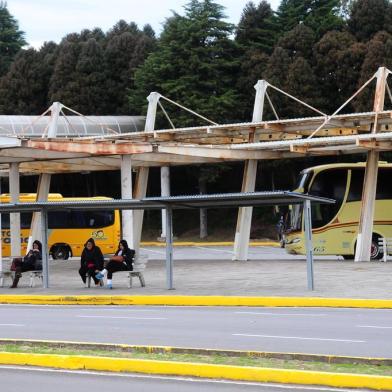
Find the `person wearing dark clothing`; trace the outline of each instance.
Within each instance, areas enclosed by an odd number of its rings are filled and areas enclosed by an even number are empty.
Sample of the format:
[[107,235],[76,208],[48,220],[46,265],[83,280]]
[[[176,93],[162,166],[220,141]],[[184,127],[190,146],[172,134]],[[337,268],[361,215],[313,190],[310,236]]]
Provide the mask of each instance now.
[[110,260],[106,266],[103,270],[96,274],[96,279],[102,279],[107,273],[107,287],[112,290],[112,276],[114,272],[123,271],[133,271],[133,262],[135,254],[134,250],[129,248],[126,240],[120,240],[118,248],[114,256]]
[[94,281],[96,285],[102,285],[102,281],[95,276],[103,267],[103,256],[101,251],[99,247],[95,245],[94,239],[90,238],[85,244],[85,246],[81,256],[81,268],[79,269],[79,273],[83,282],[86,283],[87,276],[90,276]]
[[12,263],[11,270],[15,271],[15,276],[12,284],[9,288],[17,288],[18,283],[21,277],[23,272],[38,270],[42,270],[42,245],[40,241],[36,240],[33,243],[33,248],[28,252],[24,258],[15,258]]

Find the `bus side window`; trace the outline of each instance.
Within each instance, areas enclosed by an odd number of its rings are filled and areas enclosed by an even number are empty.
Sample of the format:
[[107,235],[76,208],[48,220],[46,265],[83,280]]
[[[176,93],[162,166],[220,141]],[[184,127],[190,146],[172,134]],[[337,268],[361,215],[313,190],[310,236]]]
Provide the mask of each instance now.
[[331,170],[325,170],[318,173],[313,182],[310,189],[309,194],[319,196],[330,198],[336,200],[336,204],[321,204],[312,206],[312,224],[314,228],[318,228],[324,226],[333,220],[340,208],[343,201],[347,185],[347,169],[333,169]]

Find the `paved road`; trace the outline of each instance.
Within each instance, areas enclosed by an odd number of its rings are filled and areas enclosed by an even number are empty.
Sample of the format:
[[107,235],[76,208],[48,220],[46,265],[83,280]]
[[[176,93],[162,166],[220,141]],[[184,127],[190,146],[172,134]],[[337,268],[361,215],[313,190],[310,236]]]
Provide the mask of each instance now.
[[148,376],[133,374],[113,374],[90,372],[67,372],[59,370],[52,370],[6,367],[0,367],[0,383],[2,391],[13,392],[40,392],[45,391],[68,392],[102,391],[131,392],[171,392],[175,390],[183,392],[238,392],[242,391],[275,392],[282,392],[293,391],[300,392],[343,391],[353,391],[349,390],[321,387],[305,387],[290,385],[264,384],[210,380],[156,376]]
[[225,308],[211,307],[104,307],[0,305],[0,338],[21,338],[118,343],[142,345],[164,345],[189,347],[308,353],[380,357],[392,358],[392,310],[297,308],[258,308],[236,307]]

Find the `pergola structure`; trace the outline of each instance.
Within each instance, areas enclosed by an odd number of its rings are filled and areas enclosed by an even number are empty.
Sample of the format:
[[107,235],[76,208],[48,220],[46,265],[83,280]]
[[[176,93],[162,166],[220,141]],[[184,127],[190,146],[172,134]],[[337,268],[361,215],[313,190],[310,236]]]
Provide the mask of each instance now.
[[[151,93],[148,98],[149,103],[144,130],[136,132],[109,132],[91,136],[82,135],[74,136],[57,134],[60,112],[56,104],[52,106],[48,131],[39,137],[34,135],[1,135],[0,168],[9,173],[12,202],[17,202],[19,193],[19,173],[40,173],[37,201],[46,200],[49,190],[50,174],[100,170],[121,170],[121,199],[143,199],[146,195],[149,167],[161,167],[162,195],[168,196],[170,187],[169,166],[186,165],[232,161],[245,161],[242,192],[254,192],[258,160],[305,157],[303,156],[368,153],[356,256],[356,260],[369,260],[377,177],[379,151],[392,150],[392,110],[384,110],[384,100],[386,91],[392,102],[392,96],[387,81],[390,71],[382,66],[361,88],[330,116],[263,80],[257,82],[252,122],[233,124],[217,124],[202,116],[155,92]],[[284,120],[280,118],[268,94],[268,89],[274,89],[314,111],[318,116]],[[240,207],[235,238],[235,260],[246,260],[253,207]],[[176,129],[162,105],[163,101],[176,105],[202,118],[208,125]],[[343,108],[374,80],[376,80],[375,98],[372,111],[364,113],[340,114]],[[142,228],[143,210],[131,211],[124,210],[122,214],[123,220],[123,236],[138,250]],[[173,129],[155,130],[155,119],[158,106],[162,109]],[[11,247],[19,248],[18,213],[11,220]],[[264,101],[270,104],[276,117],[274,121],[263,121]],[[31,235],[37,238],[39,216],[34,214]],[[137,171],[136,181],[132,183],[132,169]]]

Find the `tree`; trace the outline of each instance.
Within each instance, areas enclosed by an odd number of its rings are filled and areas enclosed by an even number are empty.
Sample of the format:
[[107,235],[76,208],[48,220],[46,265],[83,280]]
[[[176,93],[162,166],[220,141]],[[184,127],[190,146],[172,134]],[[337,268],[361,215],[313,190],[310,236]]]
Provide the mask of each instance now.
[[259,51],[263,53],[271,54],[277,38],[277,28],[275,22],[274,14],[268,1],[262,0],[257,7],[253,2],[247,3],[242,13],[242,15],[236,30],[236,42],[246,51],[252,50]]
[[107,33],[107,42],[104,54],[106,70],[106,75],[107,81],[106,85],[107,89],[107,112],[113,114],[129,114],[131,110],[128,99],[128,92],[133,89],[134,74],[137,68],[144,62],[147,57],[154,49],[156,40],[151,26],[146,25],[141,32],[134,23],[128,24],[124,21],[120,21]]
[[[347,32],[341,32],[331,31],[323,36],[321,40],[314,46],[314,53],[316,65],[315,67],[318,78],[318,84],[323,100],[321,108],[326,112],[331,113],[354,93],[357,87],[362,65],[366,52],[366,46],[362,43],[358,43],[354,36]],[[348,105],[345,111],[352,112],[352,106]]]
[[[130,98],[132,106],[139,109],[145,104],[146,97],[150,91],[158,91],[178,102],[198,112],[219,122],[231,121],[236,116],[237,96],[234,87],[239,68],[236,44],[229,38],[234,28],[231,24],[223,21],[223,7],[210,0],[199,1],[193,0],[185,8],[185,15],[181,16],[174,13],[165,23],[156,51],[149,56],[143,65],[135,74],[135,88],[130,91]],[[196,125],[195,118],[176,110],[171,112],[169,107],[170,114],[173,118],[176,126]]]
[[53,102],[58,101],[76,110],[79,108],[79,96],[78,96],[80,89],[79,81],[77,77],[76,69],[81,49],[80,35],[74,33],[66,36],[61,42],[59,46],[57,59],[56,60],[53,74],[50,81],[49,96],[50,101]]
[[31,48],[27,50],[21,50],[17,55],[8,72],[0,81],[0,113],[5,114],[35,115],[41,113],[46,110],[49,105],[48,98],[48,85],[50,77],[53,71],[54,62],[53,60],[57,45],[52,42],[44,44],[40,51]]
[[[386,32],[379,32],[367,43],[366,54],[361,68],[361,72],[358,84],[358,88],[369,79],[377,71],[379,67],[384,66],[390,69],[392,68],[392,35]],[[355,109],[359,111],[371,111],[373,108],[373,100],[375,88],[375,84],[373,83],[368,86],[358,98],[358,99],[354,101]]]
[[288,54],[291,58],[302,56],[310,62],[312,62],[313,51],[313,47],[315,43],[315,34],[312,29],[303,24],[299,24],[280,38],[278,46],[286,50]]
[[297,25],[302,23],[311,28],[316,34],[317,38],[321,38],[322,35],[328,31],[335,30],[341,30],[344,25],[343,19],[339,16],[340,6],[339,0],[282,0],[277,12],[277,22],[279,29],[282,33],[292,30]]
[[392,6],[389,0],[356,0],[351,7],[351,11],[348,23],[349,31],[360,41],[367,41],[373,37],[378,32],[383,30],[392,33],[392,28],[391,24],[392,20]]
[[79,102],[77,106],[77,110],[88,115],[95,115],[104,113],[106,110],[106,92],[103,56],[103,51],[101,47],[94,38],[90,38],[88,41],[81,44],[81,50],[76,67],[75,77],[77,78],[79,87],[79,92],[78,96]]
[[10,14],[7,8],[7,3],[4,1],[0,1],[0,76],[4,75],[8,71],[9,67],[15,56],[18,52],[26,43],[24,39],[24,32],[20,31],[18,24],[14,17]]

